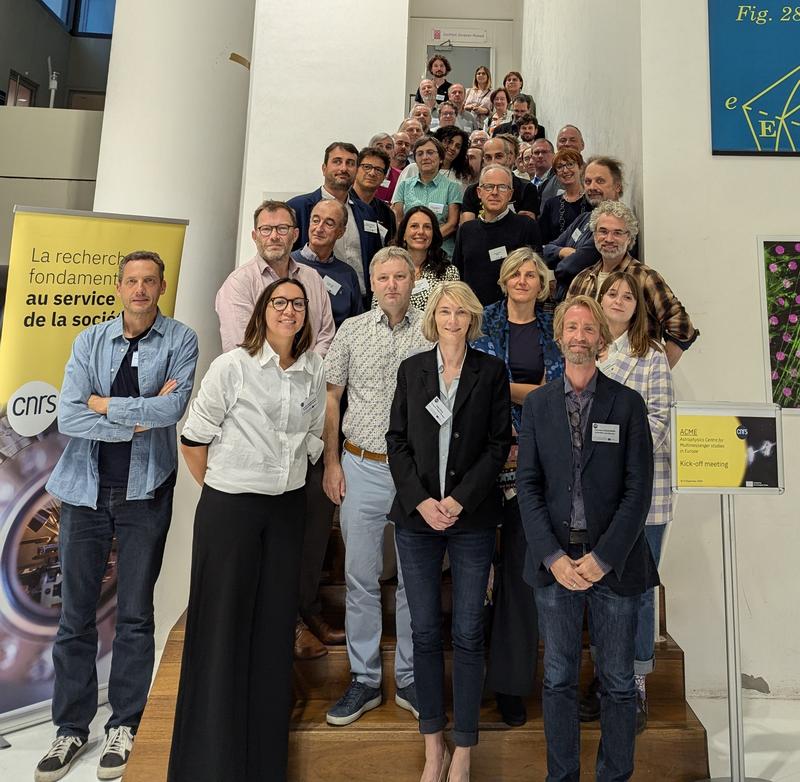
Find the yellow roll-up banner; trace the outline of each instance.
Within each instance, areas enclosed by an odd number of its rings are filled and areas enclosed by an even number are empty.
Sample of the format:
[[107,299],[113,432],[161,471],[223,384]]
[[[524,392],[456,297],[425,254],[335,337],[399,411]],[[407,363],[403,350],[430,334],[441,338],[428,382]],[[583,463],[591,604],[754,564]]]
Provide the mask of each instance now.
[[[0,293],[0,564],[0,731],[31,723],[34,712],[46,718],[45,708],[51,696],[53,676],[51,648],[58,627],[61,577],[58,555],[59,505],[43,488],[67,441],[58,431],[56,419],[58,395],[74,337],[89,326],[117,317],[121,309],[116,290],[119,261],[134,250],[156,251],[165,262],[166,291],[158,303],[163,315],[173,315],[187,221],[121,215],[16,207],[4,304]],[[96,620],[100,639],[99,682],[106,680],[114,629],[116,582],[115,553],[111,552]]]

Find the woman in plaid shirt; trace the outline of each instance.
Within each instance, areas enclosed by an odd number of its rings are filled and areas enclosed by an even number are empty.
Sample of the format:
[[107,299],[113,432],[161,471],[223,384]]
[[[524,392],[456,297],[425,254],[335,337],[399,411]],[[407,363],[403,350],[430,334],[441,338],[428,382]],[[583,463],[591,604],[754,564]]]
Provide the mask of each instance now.
[[[673,388],[669,365],[663,347],[649,336],[647,312],[642,290],[635,276],[626,271],[614,271],[606,278],[601,286],[599,298],[614,340],[598,363],[600,370],[609,377],[639,392],[646,403],[654,450],[654,473],[652,503],[646,522],[645,532],[654,560],[658,565],[666,524],[672,520],[672,496],[670,486],[670,453],[669,424],[670,406],[673,400]],[[645,677],[654,668],[654,589],[642,594],[636,640],[635,674],[640,701],[636,729],[642,730],[647,721]]]

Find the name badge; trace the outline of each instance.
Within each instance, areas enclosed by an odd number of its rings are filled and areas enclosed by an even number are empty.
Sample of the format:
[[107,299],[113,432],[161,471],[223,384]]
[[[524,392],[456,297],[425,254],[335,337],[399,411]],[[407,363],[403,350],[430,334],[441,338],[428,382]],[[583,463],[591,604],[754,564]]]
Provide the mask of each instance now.
[[619,425],[614,424],[592,423],[592,442],[598,442],[619,443]]
[[133,368],[137,368],[139,363],[139,354],[138,350],[137,350],[133,352],[131,359],[131,367]]
[[429,290],[430,284],[428,279],[423,278],[416,281],[412,293],[417,294],[422,293]]
[[312,412],[316,409],[318,402],[317,398],[309,396],[301,404],[301,410],[304,415],[310,414]]
[[328,276],[323,276],[323,282],[326,289],[331,296],[335,296],[341,289],[342,285],[332,278]]
[[378,225],[376,221],[371,221],[365,220],[363,223],[364,229],[365,231],[376,234],[378,233]]
[[382,182],[380,187],[383,188],[388,188],[392,185],[389,178],[385,178]]
[[489,250],[489,257],[490,261],[496,261],[505,259],[508,255],[507,250],[505,246],[501,246]]
[[573,232],[571,236],[571,238],[573,242],[577,242],[581,237],[582,236],[582,232],[580,228],[576,228]]
[[452,415],[450,411],[438,396],[426,405],[426,409],[440,425],[444,424]]
[[436,95],[436,101],[439,102],[444,101],[446,97],[442,94],[438,93]]
[[444,211],[444,204],[440,203],[429,203],[428,206],[432,212],[438,216],[442,215]]

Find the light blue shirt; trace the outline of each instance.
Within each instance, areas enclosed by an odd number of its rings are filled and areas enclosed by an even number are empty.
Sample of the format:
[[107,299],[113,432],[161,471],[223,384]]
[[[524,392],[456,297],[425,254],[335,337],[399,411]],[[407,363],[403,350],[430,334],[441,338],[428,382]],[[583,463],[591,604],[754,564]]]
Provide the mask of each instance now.
[[[138,378],[141,397],[111,397],[106,415],[95,414],[86,404],[91,394],[109,398],[112,383],[127,353],[129,344],[123,333],[122,316],[87,329],[76,336],[66,368],[58,405],[58,431],[71,437],[45,488],[58,499],[71,504],[96,508],[99,484],[98,455],[100,442],[132,442],[126,499],[130,500],[151,499],[157,489],[177,467],[176,423],[182,418],[192,392],[198,350],[196,333],[187,326],[159,313],[150,330],[138,344]],[[169,394],[158,396],[158,392],[169,378],[177,381],[177,387]],[[146,431],[134,433],[135,426],[145,427]]]

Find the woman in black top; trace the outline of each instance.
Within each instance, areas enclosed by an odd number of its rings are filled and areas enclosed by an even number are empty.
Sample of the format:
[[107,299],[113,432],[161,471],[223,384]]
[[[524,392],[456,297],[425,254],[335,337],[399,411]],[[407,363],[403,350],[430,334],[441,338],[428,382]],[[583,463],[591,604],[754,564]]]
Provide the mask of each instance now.
[[583,159],[579,152],[570,148],[564,148],[555,155],[553,165],[559,184],[556,196],[548,199],[542,204],[539,222],[543,244],[550,243],[556,238],[583,212],[590,211],[591,207],[583,196]]
[[386,440],[389,466],[398,492],[389,516],[396,526],[396,542],[411,616],[415,681],[418,700],[420,732],[425,736],[426,760],[423,779],[442,780],[450,757],[442,735],[447,722],[444,703],[444,668],[441,605],[441,572],[445,552],[449,555],[452,577],[453,699],[455,748],[448,780],[469,780],[470,750],[477,742],[484,663],[483,640],[483,607],[501,504],[496,480],[510,446],[509,391],[504,362],[469,347],[469,341],[480,335],[482,307],[470,288],[464,282],[443,282],[429,299],[422,326],[423,335],[438,346],[401,362]]

